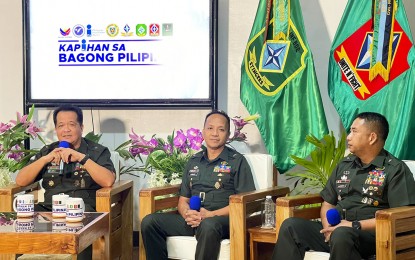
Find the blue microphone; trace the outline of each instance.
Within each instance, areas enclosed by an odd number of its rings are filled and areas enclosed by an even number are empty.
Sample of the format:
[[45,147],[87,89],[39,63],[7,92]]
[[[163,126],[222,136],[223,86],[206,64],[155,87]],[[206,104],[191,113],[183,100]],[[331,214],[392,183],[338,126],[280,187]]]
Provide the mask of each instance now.
[[[60,141],[59,144],[59,146],[57,147],[62,148],[68,148],[70,147],[70,143],[66,141]],[[62,159],[60,160],[59,169],[59,173],[60,175],[63,174],[64,163]]]
[[335,226],[341,222],[341,217],[337,209],[333,208],[331,209],[329,209],[326,213],[327,220],[328,222],[331,226]]
[[60,141],[59,144],[59,148],[69,148],[70,147],[70,143],[66,141]]
[[195,195],[190,198],[190,200],[189,205],[191,210],[195,210],[199,211],[201,207],[201,198],[197,195]]

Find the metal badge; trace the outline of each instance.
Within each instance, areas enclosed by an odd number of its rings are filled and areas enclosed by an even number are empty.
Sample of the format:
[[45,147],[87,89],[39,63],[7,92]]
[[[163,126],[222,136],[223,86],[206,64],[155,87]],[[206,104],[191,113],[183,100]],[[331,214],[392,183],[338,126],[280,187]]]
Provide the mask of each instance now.
[[74,171],[74,175],[77,176],[78,174],[77,170],[75,173]]
[[50,187],[54,186],[54,181],[52,180],[51,179],[48,183],[48,184]]
[[218,182],[216,182],[214,186],[217,190],[218,189],[221,187],[221,184]]

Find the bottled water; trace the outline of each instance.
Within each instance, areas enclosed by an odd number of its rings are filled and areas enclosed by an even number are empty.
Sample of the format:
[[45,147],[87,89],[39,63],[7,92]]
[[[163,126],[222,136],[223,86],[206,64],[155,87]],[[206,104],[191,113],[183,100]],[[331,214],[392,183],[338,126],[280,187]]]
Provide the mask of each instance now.
[[270,229],[275,227],[275,204],[273,201],[271,196],[266,196],[266,198],[263,204],[262,219],[262,228],[266,229]]

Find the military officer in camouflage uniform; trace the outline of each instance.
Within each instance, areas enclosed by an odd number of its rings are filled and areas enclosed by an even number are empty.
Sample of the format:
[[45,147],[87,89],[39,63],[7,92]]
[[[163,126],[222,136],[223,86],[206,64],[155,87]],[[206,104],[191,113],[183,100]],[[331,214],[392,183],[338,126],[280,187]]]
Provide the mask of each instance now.
[[[61,106],[54,111],[53,117],[56,133],[59,141],[66,141],[70,144],[70,148],[59,148],[59,142],[53,143],[42,148],[35,158],[33,162],[20,170],[16,178],[16,183],[21,186],[25,186],[30,184],[43,178],[42,186],[45,188],[45,203],[36,206],[36,209],[42,211],[51,210],[52,195],[62,193],[68,194],[72,197],[80,197],[84,199],[85,205],[85,211],[95,211],[96,201],[96,191],[102,187],[109,187],[114,183],[115,177],[115,171],[108,148],[88,140],[82,138],[83,124],[83,114],[80,108],[73,106]],[[63,169],[59,168],[61,160],[63,161]]]
[[[183,175],[178,206],[179,214],[160,214],[156,213],[148,215],[142,220],[141,229],[147,259],[154,260],[167,259],[166,236],[196,236],[197,244],[195,259],[217,259],[220,251],[220,241],[225,238],[229,238],[229,195],[255,190],[251,169],[243,156],[225,145],[230,133],[230,120],[227,114],[221,111],[213,111],[206,116],[203,131],[202,131],[206,146],[203,150],[192,157],[187,164]],[[204,203],[200,211],[191,210],[189,204],[190,198],[194,195],[204,196]]]
[[[389,130],[389,126],[385,117],[377,113],[365,112],[357,115],[350,129],[350,133],[347,138],[349,151],[353,154],[343,159],[334,170],[325,187],[320,194],[324,200],[321,209],[321,223],[298,218],[287,218],[281,226],[277,242],[274,250],[273,259],[304,259],[305,251],[309,250],[330,252],[330,259],[360,260],[376,254],[375,219],[376,210],[415,204],[415,184],[413,176],[406,164],[383,149]],[[343,218],[337,226],[329,226],[326,215],[327,211],[332,208],[336,209]]]

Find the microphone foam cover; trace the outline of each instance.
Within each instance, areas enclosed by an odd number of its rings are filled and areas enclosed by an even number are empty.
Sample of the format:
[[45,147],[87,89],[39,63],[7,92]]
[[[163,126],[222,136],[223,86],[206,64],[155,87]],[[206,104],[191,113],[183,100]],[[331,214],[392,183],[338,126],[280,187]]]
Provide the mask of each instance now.
[[66,141],[60,141],[59,143],[59,147],[62,148],[69,148],[70,147],[70,143]]
[[333,226],[334,226],[340,223],[341,221],[341,217],[337,209],[333,208],[331,209],[329,209],[326,213],[327,220],[330,225]]
[[201,198],[199,196],[195,195],[190,198],[190,202],[189,203],[190,209],[199,211],[201,206]]

